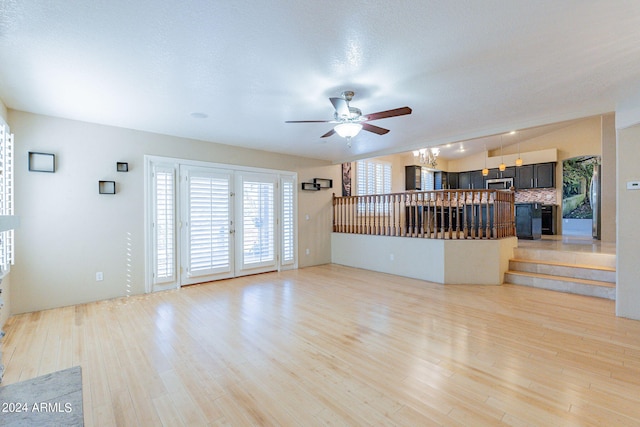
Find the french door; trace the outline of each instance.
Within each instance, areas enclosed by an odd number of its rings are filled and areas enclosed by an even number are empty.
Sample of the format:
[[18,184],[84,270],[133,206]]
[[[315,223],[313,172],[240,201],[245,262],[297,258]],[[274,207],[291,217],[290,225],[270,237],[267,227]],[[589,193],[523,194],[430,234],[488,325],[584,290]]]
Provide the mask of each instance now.
[[237,244],[236,257],[237,276],[267,271],[276,270],[276,213],[275,206],[277,177],[273,175],[249,173],[236,173],[236,180],[238,195],[236,202],[237,209],[241,213],[236,224],[236,240]]
[[179,286],[238,276],[295,267],[295,175],[291,173],[240,170],[188,163],[171,163],[148,159],[146,163],[147,169],[148,233],[147,246],[147,291],[167,289]]
[[232,172],[208,168],[180,166],[180,194],[183,199],[179,205],[181,218],[180,237],[181,258],[180,263],[180,284],[185,285],[230,277],[234,274],[233,256],[234,244],[233,236],[234,214],[232,199]]

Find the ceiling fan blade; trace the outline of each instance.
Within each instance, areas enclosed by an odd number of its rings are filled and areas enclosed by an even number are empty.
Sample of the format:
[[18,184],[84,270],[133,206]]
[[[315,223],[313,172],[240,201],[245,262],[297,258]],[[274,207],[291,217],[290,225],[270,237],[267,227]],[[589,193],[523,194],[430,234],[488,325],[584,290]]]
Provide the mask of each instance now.
[[368,121],[375,120],[392,117],[398,116],[407,115],[412,113],[412,109],[408,107],[402,107],[395,109],[389,110],[366,115]]
[[304,120],[302,121],[285,121],[285,123],[327,123],[332,121],[326,120]]
[[330,131],[321,136],[321,138],[324,138],[332,136],[334,133],[335,135],[335,131],[336,130],[332,129]]
[[339,116],[343,116],[348,117],[350,116],[350,113],[347,101],[345,99],[341,98],[329,98]]
[[387,129],[376,126],[366,123],[362,123],[362,129],[379,135],[383,135],[389,132],[389,130]]

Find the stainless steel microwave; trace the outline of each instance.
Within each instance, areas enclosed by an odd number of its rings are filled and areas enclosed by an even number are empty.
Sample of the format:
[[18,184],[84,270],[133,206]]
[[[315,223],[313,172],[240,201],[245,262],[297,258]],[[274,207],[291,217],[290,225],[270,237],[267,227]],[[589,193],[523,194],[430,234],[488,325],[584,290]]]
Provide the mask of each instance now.
[[509,190],[513,185],[513,178],[501,178],[499,179],[489,179],[485,181],[486,189]]

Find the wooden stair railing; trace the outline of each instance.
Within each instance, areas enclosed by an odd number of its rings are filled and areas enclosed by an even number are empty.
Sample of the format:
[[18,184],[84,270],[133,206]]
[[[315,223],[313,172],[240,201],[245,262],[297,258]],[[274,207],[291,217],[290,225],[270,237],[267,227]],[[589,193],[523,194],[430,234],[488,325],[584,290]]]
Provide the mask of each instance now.
[[440,190],[357,196],[338,197],[333,194],[333,232],[344,233],[443,239],[496,239],[515,236],[515,224],[514,191],[489,190]]

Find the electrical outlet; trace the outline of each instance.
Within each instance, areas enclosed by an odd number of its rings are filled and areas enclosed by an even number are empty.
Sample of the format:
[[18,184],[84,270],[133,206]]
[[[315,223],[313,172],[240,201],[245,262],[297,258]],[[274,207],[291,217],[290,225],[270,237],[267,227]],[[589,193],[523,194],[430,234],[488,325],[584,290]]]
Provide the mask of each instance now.
[[310,250],[308,247],[306,250],[306,255],[309,255],[310,254]]
[[96,275],[96,281],[103,281],[103,272],[97,272]]

